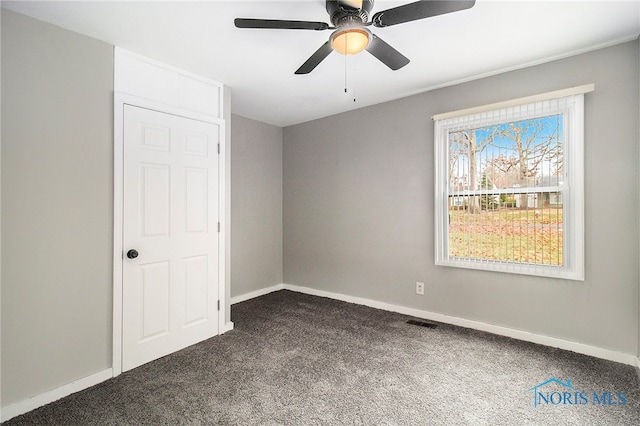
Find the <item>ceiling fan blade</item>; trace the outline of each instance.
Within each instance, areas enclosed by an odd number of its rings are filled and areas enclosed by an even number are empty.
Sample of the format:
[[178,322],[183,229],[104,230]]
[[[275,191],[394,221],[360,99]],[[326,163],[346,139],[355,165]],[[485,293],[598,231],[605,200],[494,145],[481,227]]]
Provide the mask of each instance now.
[[333,50],[329,41],[328,41],[320,47],[299,69],[295,71],[295,74],[308,74],[328,56]]
[[329,29],[329,25],[327,23],[306,21],[280,20],[254,19],[248,18],[235,18],[234,23],[237,28],[269,29],[291,29],[314,30],[324,30]]
[[385,27],[412,21],[463,10],[473,7],[475,3],[475,0],[468,1],[448,0],[435,1],[427,0],[425,1],[418,1],[379,12],[374,15],[372,19],[373,25],[377,27]]
[[397,70],[408,64],[410,60],[373,33],[370,42],[366,49],[371,54],[393,70]]

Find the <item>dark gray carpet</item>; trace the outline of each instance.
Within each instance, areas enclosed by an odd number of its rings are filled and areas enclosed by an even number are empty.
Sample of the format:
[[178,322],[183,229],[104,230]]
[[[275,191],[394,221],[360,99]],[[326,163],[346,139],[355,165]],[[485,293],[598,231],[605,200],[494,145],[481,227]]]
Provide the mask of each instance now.
[[[3,425],[176,425],[180,424],[285,425],[640,425],[640,385],[635,370],[630,366],[467,329],[441,324],[435,329],[406,324],[407,316],[284,290],[232,306],[235,330],[138,368],[106,382],[8,421]],[[554,377],[564,382],[570,378],[573,389],[568,400],[582,401],[574,392],[583,393],[589,404],[541,404],[534,408],[532,387]],[[605,405],[592,404],[593,391],[598,393],[613,392],[612,402],[621,402],[616,393],[625,392],[627,404]],[[553,393],[567,390],[557,384],[551,384],[544,388]]]

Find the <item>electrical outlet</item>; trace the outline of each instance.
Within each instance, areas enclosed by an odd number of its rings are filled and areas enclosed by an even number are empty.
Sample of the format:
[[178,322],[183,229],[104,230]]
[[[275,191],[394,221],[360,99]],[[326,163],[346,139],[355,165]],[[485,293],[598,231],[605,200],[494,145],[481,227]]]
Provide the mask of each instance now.
[[424,295],[424,283],[420,282],[416,282],[416,294],[420,295]]

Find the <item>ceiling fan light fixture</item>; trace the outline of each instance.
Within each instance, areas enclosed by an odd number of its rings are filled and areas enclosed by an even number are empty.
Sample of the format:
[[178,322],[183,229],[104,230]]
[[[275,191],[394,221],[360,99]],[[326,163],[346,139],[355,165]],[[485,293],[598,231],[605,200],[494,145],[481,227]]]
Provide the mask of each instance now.
[[371,33],[368,29],[360,27],[345,28],[335,31],[331,36],[331,47],[337,52],[344,55],[353,55],[359,53],[367,47],[371,38]]
[[363,5],[363,0],[343,0],[343,1],[346,5],[357,9],[361,9]]

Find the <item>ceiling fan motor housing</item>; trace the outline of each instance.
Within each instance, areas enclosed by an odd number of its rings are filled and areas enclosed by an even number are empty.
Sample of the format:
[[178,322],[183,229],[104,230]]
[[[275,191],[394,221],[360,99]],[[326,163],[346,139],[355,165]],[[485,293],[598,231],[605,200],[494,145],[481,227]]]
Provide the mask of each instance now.
[[352,26],[359,26],[368,22],[369,17],[369,13],[373,7],[374,0],[362,0],[362,8],[356,8],[352,6],[348,2],[337,0],[326,0],[326,9],[330,17],[332,23],[335,27]]

